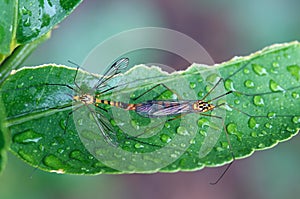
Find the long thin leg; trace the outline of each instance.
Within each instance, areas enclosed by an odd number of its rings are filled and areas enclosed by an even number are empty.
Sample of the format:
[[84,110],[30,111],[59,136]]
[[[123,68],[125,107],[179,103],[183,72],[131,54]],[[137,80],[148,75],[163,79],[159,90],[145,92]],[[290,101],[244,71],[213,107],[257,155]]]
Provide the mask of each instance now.
[[80,89],[80,87],[77,83],[76,80],[78,73],[78,71],[80,67],[78,64],[69,60],[68,61],[68,62],[76,66],[77,66],[76,72],[74,77],[73,80],[75,86],[79,89]]
[[110,144],[115,147],[118,145],[117,143],[113,141],[111,137],[106,133],[104,128],[103,127],[107,128],[105,129],[112,132],[113,133],[110,128],[111,127],[108,127],[103,121],[102,122],[100,117],[99,119],[96,115],[95,111],[93,110],[88,106],[87,106],[90,111],[97,126],[104,138],[107,143]]
[[170,122],[170,121],[178,119],[184,116],[185,115],[187,114],[182,114],[180,115],[179,115],[173,118],[167,119],[166,121],[158,123],[157,125],[153,126],[152,127],[147,129],[143,132],[139,134],[134,136],[135,137],[137,138],[145,134],[151,130],[154,129],[159,126],[166,122]]
[[210,184],[212,185],[216,185],[223,177],[225,174],[229,169],[235,160],[235,157],[233,152],[231,143],[229,137],[227,130],[223,122],[223,126],[225,133],[229,148],[230,148],[230,152],[232,157],[232,162],[229,163],[226,168],[223,172],[215,182],[211,182]]
[[219,85],[222,80],[223,82],[223,78],[220,78],[216,84],[210,89],[208,93],[206,93],[206,95],[200,100],[204,101],[205,100],[207,96],[209,96],[212,91],[218,86],[216,85]]
[[83,105],[79,106],[74,109],[68,113],[67,118],[65,124],[64,135],[66,133],[69,121],[69,119],[73,113],[83,107],[81,106]]
[[132,99],[134,100],[134,101],[138,99],[149,92],[160,86],[162,86],[168,90],[169,90],[173,93],[175,93],[178,97],[178,94],[167,86],[165,84],[161,83],[159,84],[158,84],[149,89],[138,96]]

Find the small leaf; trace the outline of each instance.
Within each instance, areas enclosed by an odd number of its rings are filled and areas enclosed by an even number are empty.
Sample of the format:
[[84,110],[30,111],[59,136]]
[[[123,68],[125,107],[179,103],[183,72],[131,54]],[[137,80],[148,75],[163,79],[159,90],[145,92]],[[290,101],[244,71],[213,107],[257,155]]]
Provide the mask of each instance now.
[[44,1],[22,0],[18,1],[12,0],[14,1],[0,1],[0,6],[0,63],[13,52],[14,49],[20,45],[23,45],[33,41],[41,37],[52,30],[55,26],[71,13],[79,4],[83,0],[52,0]]
[[[80,93],[74,83],[75,70],[64,66],[48,65],[20,69],[10,76],[1,87],[3,104],[5,104],[7,120],[1,124],[10,130],[11,136],[11,151],[29,164],[44,170],[65,173],[87,174],[110,173],[130,173],[134,172],[145,173],[161,171],[167,172],[196,170],[207,166],[212,167],[219,166],[232,161],[232,152],[237,159],[248,157],[255,151],[271,148],[279,142],[287,140],[296,135],[300,127],[300,84],[297,73],[300,63],[300,46],[298,41],[286,44],[274,45],[247,57],[236,58],[225,63],[209,67],[195,64],[185,71],[168,74],[162,72],[155,67],[137,66],[124,74],[111,79],[111,86],[115,85],[120,79],[119,87],[99,97],[103,99],[109,99],[129,103],[140,103],[149,100],[167,99],[178,100],[196,100],[201,99],[215,105],[215,110],[202,114],[192,113],[178,117],[169,117],[149,118],[132,111],[101,104],[99,108],[74,102],[72,98]],[[102,119],[102,125],[111,125],[115,133],[106,132],[109,137],[119,145],[115,147],[107,144],[92,115]],[[85,82],[75,82],[80,86],[91,88],[97,78],[80,70],[78,74]],[[144,92],[150,91],[136,100],[132,100]],[[158,84],[164,85],[148,91],[154,86]],[[65,84],[69,86],[53,85],[47,84]],[[227,133],[231,143],[226,138]],[[224,79],[219,81],[220,76]]]
[[18,7],[18,12],[17,39],[18,43],[26,43],[34,40],[50,31],[54,26],[60,22],[74,10],[82,0],[61,0],[35,1],[29,0],[31,1],[20,0]]
[[6,56],[10,54],[15,47],[17,46],[15,41],[13,40],[15,39],[16,27],[15,23],[17,16],[17,4],[15,0],[11,0],[13,1],[0,1],[0,11],[1,9],[0,16],[0,63],[4,60]]

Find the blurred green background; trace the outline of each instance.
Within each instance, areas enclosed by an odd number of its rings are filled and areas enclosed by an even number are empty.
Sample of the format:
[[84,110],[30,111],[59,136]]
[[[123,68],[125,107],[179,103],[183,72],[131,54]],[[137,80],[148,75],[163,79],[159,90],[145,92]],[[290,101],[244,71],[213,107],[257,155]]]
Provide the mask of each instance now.
[[[268,45],[296,40],[300,40],[300,1],[294,0],[260,0],[244,1],[232,0],[228,1],[184,0],[107,0],[91,1],[86,0],[65,20],[54,30],[50,39],[39,47],[27,60],[25,65],[37,65],[48,63],[67,64],[67,59],[81,64],[88,52],[101,42],[113,35],[125,30],[142,27],[155,26],[173,29],[188,35],[203,45],[216,62],[226,61],[236,55],[247,55]],[[45,198],[68,199],[91,198],[152,198],[179,198],[203,198],[207,199],[214,198],[230,199],[241,198],[262,198],[266,199],[297,198],[300,194],[300,173],[298,169],[300,165],[300,160],[297,153],[300,148],[299,143],[300,139],[298,135],[290,141],[280,144],[273,149],[256,153],[249,158],[236,161],[218,185],[212,186],[208,183],[215,180],[225,168],[207,168],[201,171],[185,173],[140,175],[141,174],[125,175],[73,176],[53,174],[35,170],[10,154],[7,167],[0,179],[0,199],[27,199]]]

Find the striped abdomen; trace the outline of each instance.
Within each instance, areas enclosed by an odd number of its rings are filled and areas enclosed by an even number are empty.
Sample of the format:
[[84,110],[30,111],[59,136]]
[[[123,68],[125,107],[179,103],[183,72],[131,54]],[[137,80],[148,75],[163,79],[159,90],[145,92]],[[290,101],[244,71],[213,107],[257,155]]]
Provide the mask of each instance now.
[[136,104],[132,104],[116,101],[104,100],[95,98],[95,104],[106,104],[112,106],[113,106],[127,110],[135,110],[136,108]]

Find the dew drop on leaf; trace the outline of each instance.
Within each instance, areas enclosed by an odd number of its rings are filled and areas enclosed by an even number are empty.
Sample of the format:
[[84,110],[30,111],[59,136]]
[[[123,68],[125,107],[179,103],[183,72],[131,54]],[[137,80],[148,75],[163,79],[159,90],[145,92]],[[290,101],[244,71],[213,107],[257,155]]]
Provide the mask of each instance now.
[[160,137],[161,141],[165,143],[169,143],[171,141],[171,137],[165,134],[162,134]]
[[262,97],[260,96],[254,96],[254,97],[253,101],[256,106],[264,106],[264,101]]
[[252,68],[254,72],[258,75],[262,76],[268,74],[266,69],[260,65],[256,64],[252,64]]
[[292,121],[297,124],[298,123],[300,123],[300,117],[295,116],[295,117],[292,118]]
[[234,91],[235,90],[233,85],[233,81],[231,79],[227,79],[224,84],[225,88],[229,91],[232,91],[230,90]]
[[181,126],[180,125],[177,129],[177,134],[182,135],[188,135],[189,134],[186,128]]
[[28,143],[36,143],[44,137],[41,134],[37,133],[30,129],[30,130],[25,131],[21,133],[14,135],[13,140],[14,142],[19,143],[25,144]]
[[269,83],[269,88],[270,86],[271,91],[275,92],[280,91],[285,91],[282,87],[278,85],[275,81],[271,79]]
[[254,128],[258,128],[259,125],[256,121],[254,117],[250,117],[249,121],[248,119],[248,124],[249,128],[254,129]]
[[246,80],[244,83],[244,85],[248,88],[254,88],[254,86],[255,86],[253,81],[249,80]]

